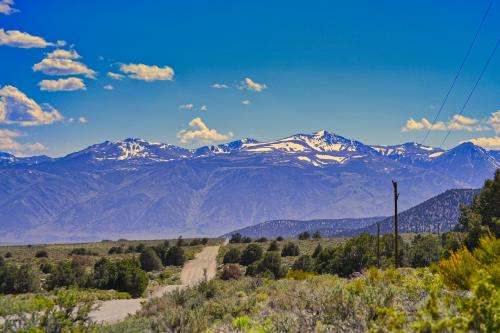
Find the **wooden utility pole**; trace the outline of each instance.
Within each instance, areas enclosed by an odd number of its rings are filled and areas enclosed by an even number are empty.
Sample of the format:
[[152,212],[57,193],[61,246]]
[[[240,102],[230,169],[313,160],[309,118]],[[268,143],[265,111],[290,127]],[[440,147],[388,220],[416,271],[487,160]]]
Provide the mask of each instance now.
[[394,232],[395,260],[395,268],[397,269],[399,265],[398,241],[398,211],[397,204],[399,196],[399,194],[397,188],[397,182],[393,180],[392,183],[393,183],[394,193],[394,206],[395,210],[394,221]]
[[377,223],[377,265],[379,269],[380,267],[380,225],[378,221]]

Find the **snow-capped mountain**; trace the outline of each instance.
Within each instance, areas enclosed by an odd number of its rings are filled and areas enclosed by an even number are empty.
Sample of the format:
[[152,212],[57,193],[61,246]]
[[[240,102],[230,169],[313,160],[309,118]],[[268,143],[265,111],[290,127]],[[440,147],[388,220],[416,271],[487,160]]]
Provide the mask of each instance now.
[[322,219],[359,218],[374,216],[389,216],[392,212],[392,178],[400,181],[400,209],[409,208],[449,189],[460,188],[478,188],[500,165],[499,161],[488,151],[467,142],[447,151],[413,144],[393,146],[372,146],[325,131],[309,134],[299,134],[274,141],[262,142],[252,139],[237,140],[230,143],[191,149],[137,139],[100,143],[60,158],[37,157],[33,158],[20,158],[7,154],[0,154],[0,243],[15,240],[27,242],[81,240],[121,237],[160,237],[216,235],[268,220],[287,219],[305,220]]

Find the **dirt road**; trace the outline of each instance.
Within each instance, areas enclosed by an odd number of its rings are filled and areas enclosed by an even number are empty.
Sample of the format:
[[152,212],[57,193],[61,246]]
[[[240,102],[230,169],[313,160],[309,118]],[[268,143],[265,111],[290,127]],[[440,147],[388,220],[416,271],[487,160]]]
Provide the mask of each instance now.
[[164,286],[153,292],[148,298],[144,298],[120,300],[111,300],[98,303],[99,307],[90,313],[90,318],[94,321],[100,323],[114,323],[125,319],[128,315],[133,314],[140,310],[143,303],[154,297],[159,297],[174,290],[184,288],[188,286],[193,286],[203,281],[205,277],[209,280],[215,277],[217,264],[216,259],[219,250],[219,246],[207,246],[191,260],[186,263],[181,272],[181,285],[174,285]]

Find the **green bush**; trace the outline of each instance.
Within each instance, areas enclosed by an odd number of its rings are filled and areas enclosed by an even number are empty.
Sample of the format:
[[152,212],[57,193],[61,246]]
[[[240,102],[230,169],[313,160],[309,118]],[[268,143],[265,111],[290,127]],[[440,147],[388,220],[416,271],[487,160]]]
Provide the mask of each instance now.
[[35,257],[38,258],[48,258],[48,254],[46,250],[39,250],[35,253]]
[[92,280],[92,284],[95,288],[102,289],[110,289],[114,288],[117,278],[117,268],[115,264],[111,262],[108,258],[103,257],[97,261],[94,265]]
[[11,252],[6,252],[5,256],[3,257],[8,258],[12,258],[13,256]]
[[288,242],[288,243],[284,245],[283,250],[282,248],[281,256],[285,257],[288,256],[297,256],[301,253],[300,252],[298,245],[297,245],[292,242]]
[[47,288],[50,290],[63,287],[85,287],[89,281],[89,277],[86,273],[84,268],[76,259],[71,261],[59,261],[53,269],[49,276],[47,280]]
[[298,239],[301,240],[306,240],[310,239],[311,236],[309,232],[307,231],[305,231],[303,232],[298,235]]
[[236,248],[230,248],[225,254],[223,258],[223,263],[226,264],[235,264],[240,262],[241,258],[241,252]]
[[312,238],[315,239],[319,239],[321,238],[321,234],[319,230],[317,230],[313,233]]
[[122,246],[115,246],[111,247],[108,251],[109,256],[110,255],[115,254],[122,254],[124,251]]
[[314,262],[312,258],[310,256],[306,255],[302,255],[295,261],[292,267],[293,270],[298,270],[306,272],[313,272],[314,270]]
[[261,237],[257,239],[256,238],[255,242],[262,243],[263,243],[267,242],[267,238],[265,237]]
[[138,297],[142,295],[146,289],[149,281],[147,275],[139,266],[138,262],[134,260],[130,259],[126,259],[116,263],[116,280],[114,285],[114,289],[127,292],[134,297]]
[[167,266],[182,266],[186,260],[184,251],[181,247],[176,245],[168,249],[164,259],[164,264]]
[[268,251],[277,251],[279,250],[279,246],[277,242],[278,241],[272,241],[269,246],[268,249]]
[[438,238],[433,235],[422,235],[418,234],[413,238],[409,252],[409,265],[412,267],[425,267],[438,262],[440,258],[441,251],[440,242]]
[[321,245],[322,244],[318,244],[315,248],[315,249],[312,255],[313,258],[317,258],[321,253],[323,249]]
[[148,248],[142,253],[141,254],[139,260],[140,260],[141,268],[147,272],[160,270],[163,266],[161,260],[156,253],[152,248]]
[[241,255],[240,264],[244,266],[247,266],[253,263],[261,258],[263,253],[262,249],[259,245],[255,244],[249,244],[244,250]]
[[40,289],[40,278],[38,270],[29,264],[24,264],[20,266],[9,264],[0,265],[0,294],[4,294],[36,292]]

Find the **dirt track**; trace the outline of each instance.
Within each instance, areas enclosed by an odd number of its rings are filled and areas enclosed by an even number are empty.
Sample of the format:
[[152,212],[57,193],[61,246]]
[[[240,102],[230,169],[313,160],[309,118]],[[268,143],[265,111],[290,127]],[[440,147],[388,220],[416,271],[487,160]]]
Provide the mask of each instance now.
[[181,285],[176,285],[164,286],[153,292],[150,297],[146,298],[119,300],[111,300],[98,303],[99,307],[90,313],[90,318],[94,321],[100,323],[114,323],[125,319],[129,314],[133,314],[140,310],[143,302],[147,302],[150,298],[158,297],[177,289],[181,289],[186,287],[195,285],[203,281],[205,277],[209,280],[215,277],[217,264],[216,259],[219,250],[219,246],[207,246],[191,260],[186,263],[181,272]]

